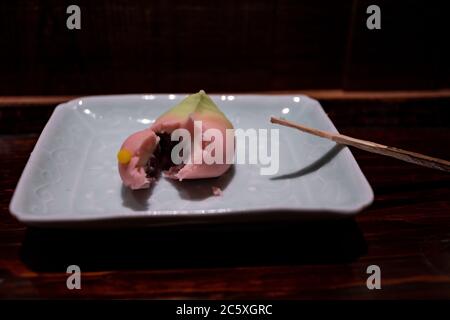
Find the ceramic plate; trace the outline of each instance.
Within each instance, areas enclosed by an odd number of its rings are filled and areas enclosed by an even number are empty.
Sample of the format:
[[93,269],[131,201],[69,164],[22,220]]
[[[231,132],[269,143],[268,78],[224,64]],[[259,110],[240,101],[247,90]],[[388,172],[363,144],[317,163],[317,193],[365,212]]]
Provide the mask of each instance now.
[[[373,201],[373,192],[348,148],[337,147],[333,142],[269,123],[270,115],[280,116],[319,129],[337,131],[317,101],[305,96],[271,95],[211,95],[213,99],[232,122],[236,128],[279,129],[279,173],[270,176],[260,175],[261,164],[237,164],[226,175],[215,179],[175,182],[161,178],[152,190],[131,191],[123,186],[117,171],[116,154],[125,138],[131,133],[149,126],[162,113],[186,96],[178,94],[164,95],[159,94],[147,95],[94,96],[77,99],[60,105],[56,108],[41,135],[24,170],[14,194],[10,207],[12,214],[25,224],[43,226],[138,226],[172,223],[176,224],[233,220],[271,219],[319,219],[342,217],[354,215]],[[212,186],[222,188],[222,196],[212,196]]]

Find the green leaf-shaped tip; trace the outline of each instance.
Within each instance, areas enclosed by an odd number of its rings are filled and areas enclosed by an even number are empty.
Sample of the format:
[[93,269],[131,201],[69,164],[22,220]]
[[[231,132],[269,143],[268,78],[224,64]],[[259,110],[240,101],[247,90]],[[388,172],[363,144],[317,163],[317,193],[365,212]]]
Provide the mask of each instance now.
[[231,128],[233,127],[230,121],[226,117],[225,115],[205,92],[204,90],[200,90],[198,93],[190,95],[184,99],[176,105],[163,114],[162,116],[170,114],[185,118],[194,113],[198,114],[202,117],[206,117],[209,115],[222,117],[227,123],[227,126]]

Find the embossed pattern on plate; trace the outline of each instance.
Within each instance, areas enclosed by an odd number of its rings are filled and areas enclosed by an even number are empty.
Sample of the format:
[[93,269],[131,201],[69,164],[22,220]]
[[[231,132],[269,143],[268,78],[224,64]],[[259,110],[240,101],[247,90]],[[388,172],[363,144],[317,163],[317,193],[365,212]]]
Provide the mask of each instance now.
[[[116,153],[122,142],[130,133],[149,126],[158,116],[185,96],[179,94],[167,95],[142,95],[95,96],[76,99],[60,105],[56,108],[33,151],[21,177],[9,209],[18,219],[27,224],[64,226],[86,223],[97,226],[117,223],[129,225],[156,224],[167,220],[171,223],[185,223],[199,218],[206,221],[213,219],[228,218],[250,219],[264,216],[273,219],[288,217],[310,219],[353,215],[373,201],[373,192],[348,148],[339,148],[329,141],[271,124],[269,120],[271,115],[280,116],[319,129],[335,131],[336,130],[318,102],[306,96],[242,95],[211,96],[237,128],[280,129],[280,172],[274,176],[264,176],[259,173],[260,165],[237,165],[225,175],[217,179],[176,182],[161,178],[152,190],[131,191],[123,187],[117,172]],[[218,197],[212,195],[211,186],[221,187],[223,195]]]

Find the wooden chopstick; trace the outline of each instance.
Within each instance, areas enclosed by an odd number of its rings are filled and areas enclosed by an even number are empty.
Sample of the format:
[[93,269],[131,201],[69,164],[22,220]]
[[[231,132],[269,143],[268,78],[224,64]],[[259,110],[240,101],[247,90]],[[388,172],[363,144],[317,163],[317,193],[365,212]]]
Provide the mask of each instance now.
[[271,123],[279,124],[285,126],[297,129],[304,132],[317,136],[331,140],[337,143],[358,148],[366,151],[391,157],[408,162],[423,166],[448,172],[450,172],[450,161],[444,160],[413,152],[368,141],[346,136],[341,134],[333,133],[316,129],[301,125],[291,121],[275,117],[271,117]]

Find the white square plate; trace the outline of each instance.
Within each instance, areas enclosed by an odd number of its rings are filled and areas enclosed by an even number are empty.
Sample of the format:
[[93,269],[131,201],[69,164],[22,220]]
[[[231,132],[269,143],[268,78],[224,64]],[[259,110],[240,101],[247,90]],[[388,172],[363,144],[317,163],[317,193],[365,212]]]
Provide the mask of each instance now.
[[[211,95],[213,99],[236,127],[244,129],[253,128],[279,129],[280,145],[280,172],[273,176],[260,175],[260,165],[237,165],[225,175],[216,179],[175,182],[161,178],[152,190],[131,191],[123,187],[117,171],[116,154],[124,139],[131,133],[149,126],[158,116],[186,96],[178,94],[168,95],[129,95],[85,97],[59,105],[55,110],[43,131],[24,170],[14,194],[10,207],[12,214],[25,224],[43,226],[136,226],[173,223],[177,224],[230,220],[272,219],[308,219],[342,217],[354,215],[373,201],[373,192],[348,148],[339,148],[332,142],[290,129],[271,124],[269,120],[271,115],[280,116],[319,129],[337,131],[317,101],[305,96],[271,95]],[[223,191],[222,196],[212,196],[211,186],[220,187]]]

